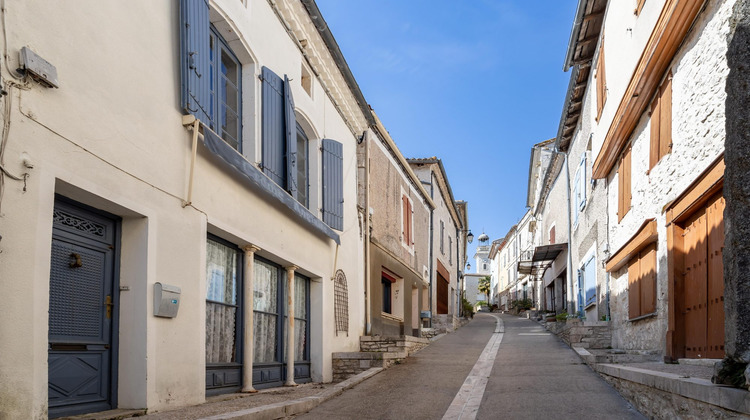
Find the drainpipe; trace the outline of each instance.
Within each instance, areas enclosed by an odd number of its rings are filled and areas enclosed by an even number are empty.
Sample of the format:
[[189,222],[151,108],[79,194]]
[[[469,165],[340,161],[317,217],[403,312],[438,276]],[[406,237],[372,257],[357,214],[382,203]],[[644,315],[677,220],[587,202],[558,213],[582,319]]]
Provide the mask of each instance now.
[[364,147],[365,151],[364,162],[365,167],[364,171],[365,181],[365,198],[364,221],[365,225],[364,229],[365,233],[365,260],[364,264],[365,278],[365,291],[364,295],[365,305],[365,336],[371,335],[371,305],[370,292],[371,274],[370,270],[371,258],[370,252],[371,232],[370,195],[370,179],[369,175],[370,167],[370,137],[367,130],[363,134]]
[[460,318],[462,306],[460,297],[461,295],[461,279],[460,277],[461,267],[459,259],[459,230],[457,225],[455,231],[456,244],[455,249],[456,257],[455,261],[456,265],[457,283],[456,298],[455,296],[456,304],[454,315],[458,318]]
[[[434,264],[433,260],[434,250],[434,243],[433,239],[434,231],[434,213],[435,209],[431,209],[430,213],[429,252],[429,292],[428,290],[429,302],[430,318],[429,322],[430,328],[432,328],[433,308],[432,301],[433,303],[433,272]],[[434,175],[431,170],[429,175],[431,175],[429,184],[430,188],[430,199],[433,199],[434,195],[434,184],[433,179]]]

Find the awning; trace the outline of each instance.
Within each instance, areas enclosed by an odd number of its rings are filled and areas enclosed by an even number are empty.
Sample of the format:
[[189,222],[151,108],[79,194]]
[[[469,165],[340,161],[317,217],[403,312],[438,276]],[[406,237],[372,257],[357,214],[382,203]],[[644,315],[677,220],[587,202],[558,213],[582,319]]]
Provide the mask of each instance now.
[[561,243],[557,244],[554,244],[536,247],[530,260],[520,260],[518,264],[518,273],[525,274],[536,275],[542,273],[547,269],[563,250],[567,250],[567,243]]

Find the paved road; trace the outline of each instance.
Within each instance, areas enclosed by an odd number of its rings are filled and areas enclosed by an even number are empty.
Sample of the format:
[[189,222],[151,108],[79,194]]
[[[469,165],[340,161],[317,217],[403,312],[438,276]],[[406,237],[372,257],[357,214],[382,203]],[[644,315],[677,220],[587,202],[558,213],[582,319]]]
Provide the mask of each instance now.
[[[532,321],[508,315],[488,314],[479,313],[473,321],[456,332],[446,336],[409,358],[402,364],[394,366],[298,418],[305,419],[442,419],[450,407],[455,412],[456,403],[467,399],[457,395],[466,381],[467,385],[484,384],[484,380],[477,380],[475,366],[482,353],[484,358],[494,354],[488,343],[493,336],[495,341],[502,337],[490,372],[478,410],[464,409],[462,418],[495,419],[577,418],[596,419],[644,419],[616,391],[586,366],[572,350]],[[502,319],[501,335],[496,334],[496,316]],[[481,386],[474,385],[475,393],[481,394]]]

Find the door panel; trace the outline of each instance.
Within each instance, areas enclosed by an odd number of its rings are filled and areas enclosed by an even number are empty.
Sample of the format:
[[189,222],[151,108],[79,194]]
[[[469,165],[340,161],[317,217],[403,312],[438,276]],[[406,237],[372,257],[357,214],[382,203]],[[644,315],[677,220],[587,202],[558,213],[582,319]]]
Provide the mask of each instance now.
[[686,272],[684,277],[685,281],[685,330],[686,358],[705,358],[707,347],[706,337],[707,325],[707,288],[706,283],[707,273],[706,214],[705,210],[701,210],[686,223],[684,235],[685,251],[685,266]]
[[725,354],[724,347],[725,338],[724,331],[724,289],[723,270],[724,226],[723,215],[725,204],[724,198],[720,195],[711,199],[707,207],[708,250],[708,287],[707,354],[708,358],[723,358]]
[[116,252],[116,220],[104,217],[96,212],[61,201],[56,201],[50,264],[48,380],[49,416],[54,417],[106,410],[115,407],[113,386],[115,382],[113,367],[115,356],[112,343],[115,333],[116,297],[114,293],[114,272]]

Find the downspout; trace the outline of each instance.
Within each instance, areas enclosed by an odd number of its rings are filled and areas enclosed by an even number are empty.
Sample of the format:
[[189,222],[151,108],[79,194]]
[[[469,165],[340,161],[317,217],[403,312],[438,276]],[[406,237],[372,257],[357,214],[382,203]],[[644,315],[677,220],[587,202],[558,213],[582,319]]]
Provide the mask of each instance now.
[[[434,208],[430,210],[430,214],[429,251],[429,289],[428,293],[429,299],[430,321],[429,322],[430,328],[432,328],[433,310],[433,289],[434,247],[434,243],[433,239],[434,233],[434,213],[435,209]],[[433,181],[434,175],[432,171],[430,171],[430,175],[431,175],[429,184],[430,188],[430,198],[433,199],[434,195],[434,183]]]
[[370,137],[367,130],[363,134],[365,154],[364,158],[365,194],[364,225],[365,237],[365,259],[364,263],[365,277],[365,291],[364,295],[365,305],[365,336],[371,335],[371,301],[370,294],[371,272],[370,268],[371,260],[370,250],[371,240],[371,227],[370,198],[370,179],[369,175],[370,167]]
[[459,230],[457,225],[455,231],[456,245],[455,249],[456,257],[455,261],[456,263],[457,285],[456,296],[456,310],[454,311],[457,318],[460,318],[462,306],[460,297],[461,295],[461,267],[459,259]]
[[567,291],[568,301],[566,302],[568,314],[573,314],[575,310],[573,298],[573,286],[572,271],[573,267],[572,260],[572,214],[571,205],[570,182],[570,178],[568,158],[568,153],[560,151],[555,146],[554,153],[563,155],[564,159],[564,167],[566,175],[567,217],[568,221],[567,252],[568,266],[566,272]]

